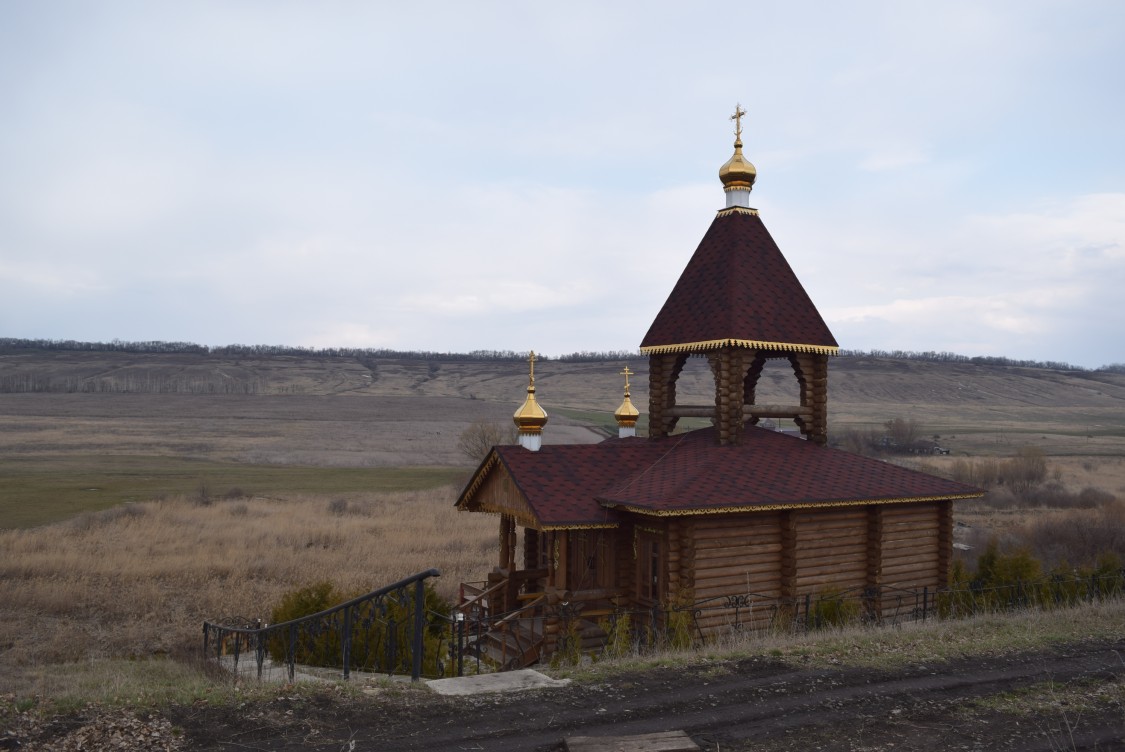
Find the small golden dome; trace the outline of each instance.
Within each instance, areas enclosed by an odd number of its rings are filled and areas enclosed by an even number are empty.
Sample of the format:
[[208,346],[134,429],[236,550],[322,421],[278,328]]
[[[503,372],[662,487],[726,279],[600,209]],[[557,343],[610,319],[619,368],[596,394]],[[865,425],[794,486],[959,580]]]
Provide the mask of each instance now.
[[747,113],[737,104],[735,113],[730,119],[736,121],[736,139],[734,143],[734,155],[720,168],[719,175],[721,181],[727,191],[739,189],[751,190],[756,178],[756,169],[752,163],[743,156],[742,151],[741,131],[742,133],[741,117]]
[[526,400],[513,415],[513,420],[520,433],[540,433],[548,420],[548,415],[536,400],[534,378],[534,363],[537,359],[532,350],[529,356],[530,374]]
[[632,403],[629,395],[626,394],[623,401],[614,414],[615,419],[620,427],[629,428],[635,427],[639,417],[640,413]]
[[632,403],[630,397],[630,389],[628,377],[634,373],[626,366],[622,373],[625,377],[625,388],[623,401],[614,414],[615,418],[620,428],[634,428],[638,420],[640,413]]
[[751,190],[756,179],[756,169],[753,164],[742,155],[742,143],[739,138],[735,143],[735,153],[720,169],[719,176],[726,190],[742,189]]

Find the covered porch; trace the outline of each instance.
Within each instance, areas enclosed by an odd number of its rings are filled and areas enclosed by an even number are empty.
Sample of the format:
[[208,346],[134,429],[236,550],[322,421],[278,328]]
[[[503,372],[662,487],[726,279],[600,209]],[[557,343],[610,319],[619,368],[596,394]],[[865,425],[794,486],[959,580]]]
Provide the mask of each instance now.
[[602,648],[607,636],[602,626],[618,609],[629,607],[626,589],[619,587],[619,566],[615,556],[617,527],[562,529],[543,529],[517,514],[500,512],[496,564],[485,581],[461,583],[458,609],[483,656],[501,668],[515,668],[530,665],[561,650],[569,640],[578,642],[569,646],[584,652]]

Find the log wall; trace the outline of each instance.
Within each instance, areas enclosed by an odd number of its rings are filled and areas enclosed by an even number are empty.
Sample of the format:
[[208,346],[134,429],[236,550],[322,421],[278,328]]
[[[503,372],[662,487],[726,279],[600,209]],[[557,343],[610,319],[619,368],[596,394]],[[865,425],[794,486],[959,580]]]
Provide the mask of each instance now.
[[[773,599],[791,598],[797,601],[831,591],[859,598],[866,588],[879,586],[885,593],[941,587],[947,580],[951,526],[951,502],[922,503],[742,514],[717,517],[702,516],[681,520],[669,526],[668,595],[706,603],[699,617],[699,625],[705,636],[727,633],[738,622],[746,628],[763,628],[776,616]],[[914,606],[893,595],[871,604],[886,617]]]
[[863,587],[867,580],[867,508],[856,508],[817,510],[794,512],[796,528],[795,549],[796,568],[794,587],[797,596],[807,593],[821,593],[827,590],[843,591]]
[[692,536],[691,574],[683,576],[683,582],[691,584],[694,602],[715,598],[701,614],[700,627],[706,635],[728,631],[737,620],[753,628],[764,627],[773,611],[726,607],[726,596],[752,594],[772,599],[782,596],[782,515],[777,512],[716,517],[703,517],[694,522]]

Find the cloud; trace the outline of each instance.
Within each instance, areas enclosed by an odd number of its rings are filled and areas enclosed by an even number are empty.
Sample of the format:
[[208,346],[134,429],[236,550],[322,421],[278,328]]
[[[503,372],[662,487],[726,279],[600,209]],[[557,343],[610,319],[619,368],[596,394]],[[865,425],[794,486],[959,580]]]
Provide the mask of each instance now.
[[933,7],[862,3],[808,12],[782,5],[750,4],[754,44],[717,62],[714,12],[678,3],[506,7],[497,5],[379,6],[343,1],[324,8],[261,2],[155,5],[123,1],[1,12],[0,219],[0,335],[108,339],[175,339],[467,350],[534,346],[547,352],[635,347],[723,201],[715,173],[730,152],[733,101],[748,107],[746,151],[760,171],[753,202],[844,346],[916,349],[969,347],[995,354],[1098,363],[1121,324],[1123,182],[1116,72],[1125,66],[1122,10],[1113,4]]

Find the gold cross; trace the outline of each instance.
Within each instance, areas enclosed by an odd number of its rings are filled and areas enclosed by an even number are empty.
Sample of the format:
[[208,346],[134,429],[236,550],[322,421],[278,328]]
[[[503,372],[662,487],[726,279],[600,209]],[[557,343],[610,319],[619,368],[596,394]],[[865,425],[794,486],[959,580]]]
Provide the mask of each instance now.
[[631,371],[627,364],[621,373],[625,376],[625,386],[626,394],[628,394],[630,386],[629,383],[629,376],[635,374],[635,372]]
[[530,351],[529,357],[528,361],[530,366],[530,377],[531,383],[534,383],[534,364],[538,358],[535,355],[534,351]]
[[741,120],[742,116],[747,115],[746,111],[741,108],[740,103],[736,103],[736,112],[728,119],[736,121],[736,138],[740,138],[742,131]]

